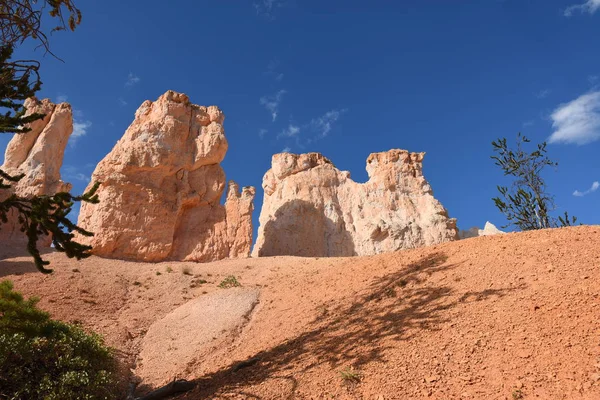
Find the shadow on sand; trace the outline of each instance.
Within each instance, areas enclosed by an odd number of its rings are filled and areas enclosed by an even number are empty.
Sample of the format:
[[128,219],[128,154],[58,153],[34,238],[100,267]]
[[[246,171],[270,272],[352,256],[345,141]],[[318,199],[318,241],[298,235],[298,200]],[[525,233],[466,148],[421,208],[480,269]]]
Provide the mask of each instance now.
[[197,379],[197,386],[193,391],[176,398],[189,400],[201,398],[211,398],[217,393],[232,392],[251,398],[260,398],[255,395],[241,391],[243,386],[258,384],[268,379],[278,379],[286,381],[287,398],[293,398],[297,387],[297,382],[285,372],[292,364],[303,372],[323,363],[334,369],[350,365],[359,369],[363,365],[376,361],[385,362],[386,350],[397,346],[397,342],[408,341],[422,330],[439,331],[451,316],[447,311],[461,303],[482,301],[503,296],[508,292],[519,288],[489,289],[479,292],[471,292],[461,297],[449,286],[427,286],[427,277],[436,272],[455,268],[457,264],[446,264],[447,256],[436,252],[400,270],[378,279],[367,289],[353,300],[323,309],[322,315],[309,325],[306,332],[273,348],[263,351],[248,359]]
[[[33,272],[40,273],[35,266],[32,256],[28,253],[25,242],[8,241],[0,243],[0,279],[9,275],[20,275]],[[51,248],[39,248],[40,252],[42,256],[55,252],[55,250]]]

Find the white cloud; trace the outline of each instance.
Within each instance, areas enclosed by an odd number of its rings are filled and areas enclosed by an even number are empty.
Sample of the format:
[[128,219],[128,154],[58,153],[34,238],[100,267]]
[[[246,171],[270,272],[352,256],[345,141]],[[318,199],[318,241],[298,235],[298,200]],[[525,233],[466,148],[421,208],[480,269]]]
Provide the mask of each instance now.
[[281,137],[296,137],[300,132],[300,127],[296,125],[290,124],[289,125],[289,126],[281,132],[278,136],[278,138]]
[[76,180],[85,182],[89,182],[91,179],[91,177],[81,172],[79,168],[71,165],[64,165],[62,168],[62,178],[66,181],[71,181]]
[[283,96],[286,92],[285,90],[281,90],[273,95],[268,96],[264,96],[260,98],[260,104],[264,106],[271,114],[272,118],[272,122],[276,120],[278,113],[278,109],[281,102]]
[[269,74],[270,75],[275,73],[278,68],[280,64],[280,61],[277,59],[273,59],[271,60],[270,60],[267,66],[267,74]]
[[79,121],[74,119],[73,126],[73,132],[71,136],[75,138],[77,138],[86,135],[87,133],[88,128],[90,128],[92,124],[90,121]]
[[67,102],[68,98],[68,96],[62,93],[59,93],[56,98],[58,103],[60,103]]
[[549,138],[549,143],[573,143],[581,145],[600,139],[600,91],[587,93],[568,103],[558,106],[551,115],[552,125],[555,130]]
[[535,96],[539,99],[543,99],[547,97],[551,92],[552,91],[548,89],[544,89],[535,94]]
[[586,13],[593,14],[600,9],[600,0],[586,0],[585,3],[570,6],[566,8],[564,12],[564,16],[570,17],[576,12]]
[[596,181],[595,182],[594,181],[589,189],[583,192],[576,190],[573,192],[573,196],[582,197],[588,194],[592,193],[596,191],[600,188],[600,182]]
[[265,71],[265,75],[272,77],[275,81],[279,82],[283,80],[284,74],[279,72],[278,71],[280,65],[280,61],[278,59],[274,59],[268,62],[266,73]]
[[526,127],[530,127],[534,125],[535,125],[535,121],[533,120],[530,120],[526,121],[521,125],[525,128]]
[[588,78],[588,83],[589,81],[590,85],[595,85],[598,81],[600,77],[597,75],[590,75]]
[[267,129],[260,129],[259,132],[259,136],[261,139],[264,138],[264,137],[268,131]]
[[347,111],[345,108],[340,110],[332,110],[327,112],[322,116],[318,118],[312,120],[310,124],[313,128],[319,132],[319,136],[323,137],[327,136],[331,129],[333,125],[340,117],[343,113]]
[[274,11],[278,8],[282,7],[285,1],[279,0],[260,0],[253,3],[257,14],[266,17],[270,19],[274,19]]
[[124,106],[128,105],[127,100],[126,102],[123,98],[119,97],[118,100],[119,105],[124,107]]
[[73,131],[70,138],[69,143],[70,147],[74,147],[78,139],[79,138],[86,135],[88,130],[93,124],[89,121],[83,119],[83,113],[79,110],[73,110]]
[[140,82],[141,79],[136,75],[135,74],[130,72],[126,81],[125,86],[127,87],[131,87]]
[[288,145],[288,147],[283,148],[281,152],[284,153],[288,153],[292,150],[291,149]]

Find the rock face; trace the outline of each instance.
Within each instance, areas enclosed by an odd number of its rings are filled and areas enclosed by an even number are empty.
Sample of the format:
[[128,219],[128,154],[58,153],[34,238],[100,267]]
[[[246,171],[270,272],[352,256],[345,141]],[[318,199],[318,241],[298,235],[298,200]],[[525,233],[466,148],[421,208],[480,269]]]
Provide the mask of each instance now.
[[349,171],[340,171],[326,158],[318,153],[300,154],[281,153],[273,156],[272,167],[263,178],[264,197],[257,242],[253,251],[254,256],[292,255],[299,256],[340,256],[369,255],[434,244],[457,239],[456,220],[449,218],[446,210],[433,196],[431,187],[422,175],[422,161],[425,153],[410,153],[404,150],[391,150],[387,152],[370,154],[367,161],[368,182],[362,184],[351,181]]
[[91,182],[102,182],[98,191],[100,204],[82,204],[78,225],[96,234],[91,238],[79,238],[81,242],[92,244],[93,253],[102,257],[145,261],[179,260],[210,261],[233,257],[247,257],[250,251],[252,234],[251,216],[255,191],[253,187],[243,188],[240,194],[237,184],[230,182],[224,207],[220,202],[226,183],[224,171],[219,164],[225,156],[228,146],[223,127],[224,115],[217,106],[204,107],[192,104],[186,95],[169,91],[153,102],[145,101],[136,112],[134,121],[111,151],[96,167]]
[[[5,172],[13,176],[25,174],[19,182],[12,184],[10,189],[0,191],[0,201],[15,193],[22,197],[31,197],[36,195],[53,194],[59,192],[70,191],[71,185],[62,181],[60,171],[67,142],[73,130],[73,123],[71,106],[67,103],[54,104],[48,98],[40,101],[35,98],[29,98],[24,102],[28,114],[37,113],[46,115],[42,119],[35,121],[29,125],[32,131],[22,134],[15,134],[7,146],[4,163],[0,168]],[[12,211],[9,215],[9,222],[0,224],[0,240],[26,240],[26,236],[21,232],[16,213]],[[40,239],[38,246],[49,246],[52,238],[46,237]]]
[[473,227],[468,230],[463,230],[459,231],[459,238],[462,239],[472,238],[473,237],[486,236],[507,233],[500,230],[493,224],[487,221],[485,225],[483,230],[477,227]]
[[240,330],[248,321],[249,317],[259,300],[259,290],[249,288],[232,288],[215,292],[199,297],[184,304],[151,325],[143,339],[140,353],[137,360],[136,375],[142,378],[144,384],[154,386],[160,386],[178,378],[189,378],[180,374],[193,362],[197,363],[210,357],[214,349],[228,344],[238,335]]

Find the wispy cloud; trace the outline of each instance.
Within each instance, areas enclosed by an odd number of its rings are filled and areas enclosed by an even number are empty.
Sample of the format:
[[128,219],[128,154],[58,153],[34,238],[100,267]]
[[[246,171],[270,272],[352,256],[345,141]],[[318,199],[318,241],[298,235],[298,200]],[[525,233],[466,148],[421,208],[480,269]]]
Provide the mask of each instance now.
[[582,197],[588,194],[592,193],[596,191],[600,188],[600,182],[596,181],[594,181],[589,189],[583,192],[576,190],[573,192],[573,196],[580,197]]
[[327,112],[322,116],[318,118],[312,120],[310,124],[313,129],[317,131],[320,137],[326,137],[331,130],[333,125],[340,117],[343,113],[347,111],[345,108],[340,110],[332,110]]
[[284,74],[278,71],[280,65],[280,61],[278,59],[274,59],[268,62],[266,73],[265,74],[271,77],[276,81],[279,82],[283,80]]
[[127,103],[129,102],[125,101],[122,97],[119,97],[117,101],[118,101],[119,105],[123,107],[129,104]]
[[288,153],[292,150],[291,149],[288,145],[287,147],[283,148],[281,152],[284,153]]
[[91,178],[89,175],[82,173],[80,168],[70,165],[64,165],[62,168],[62,178],[66,181],[72,181],[77,180],[75,181],[89,182]]
[[87,134],[88,130],[92,125],[90,121],[84,118],[83,112],[79,110],[73,110],[73,131],[70,137],[69,142],[70,147],[74,147],[76,143],[79,138],[84,136]]
[[73,124],[73,132],[71,136],[71,137],[76,138],[87,135],[87,131],[92,125],[93,124],[89,121],[81,121],[74,119]]
[[550,116],[552,120],[552,125],[555,130],[549,138],[549,143],[573,143],[581,145],[589,143],[600,139],[600,91],[595,91],[583,95],[572,101],[557,107]]
[[126,88],[127,87],[131,87],[135,85],[140,82],[141,79],[136,75],[135,74],[130,72],[125,83]]
[[530,120],[526,121],[521,125],[525,128],[526,127],[530,127],[534,125],[535,123],[535,121],[533,120]]
[[264,137],[268,131],[267,129],[260,129],[259,132],[259,138],[264,138]]
[[334,109],[317,118],[312,119],[308,123],[298,124],[292,121],[289,122],[288,126],[277,135],[277,139],[290,139],[296,147],[303,148],[327,136],[332,130],[335,124],[348,109]]
[[279,106],[282,100],[283,96],[286,92],[285,90],[281,90],[273,95],[268,96],[264,96],[260,98],[260,104],[264,106],[271,114],[272,118],[272,122],[276,120],[278,113]]
[[258,0],[253,3],[257,14],[258,15],[265,17],[269,19],[274,19],[275,15],[274,14],[276,10],[284,5],[284,0]]
[[302,129],[298,126],[290,123],[287,128],[282,131],[278,136],[278,138],[281,137],[286,137],[290,138],[293,137],[297,137],[301,130]]
[[551,92],[552,91],[548,89],[544,89],[536,93],[535,96],[539,99],[543,99],[547,97]]
[[274,74],[279,66],[280,65],[280,61],[277,59],[273,59],[271,60],[270,60],[267,66],[267,70],[266,73],[269,74]]
[[586,13],[593,14],[600,9],[600,0],[588,0],[581,4],[572,5],[566,8],[564,12],[564,16],[571,17],[575,13],[581,12],[582,13]]
[[56,98],[57,102],[60,103],[67,102],[68,98],[68,96],[62,93],[59,93]]

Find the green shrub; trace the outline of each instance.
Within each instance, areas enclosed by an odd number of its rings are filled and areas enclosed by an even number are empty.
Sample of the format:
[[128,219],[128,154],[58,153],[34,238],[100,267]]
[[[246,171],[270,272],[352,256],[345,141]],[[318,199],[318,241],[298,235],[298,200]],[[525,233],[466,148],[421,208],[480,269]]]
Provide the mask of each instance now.
[[9,281],[2,281],[0,285],[0,399],[22,399],[66,400],[77,399],[116,399],[116,362],[111,349],[104,345],[102,338],[94,333],[89,334],[79,327],[50,319],[49,314],[35,307],[39,299],[31,298],[25,301],[22,295],[12,290],[14,285]]
[[359,382],[361,379],[361,375],[358,371],[351,367],[347,367],[340,371],[339,372],[340,376],[344,382]]
[[223,288],[228,288],[237,287],[241,286],[241,285],[234,275],[228,275],[218,286],[218,287]]

